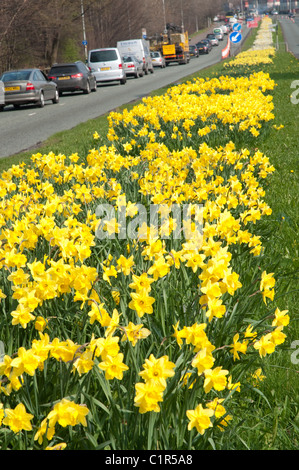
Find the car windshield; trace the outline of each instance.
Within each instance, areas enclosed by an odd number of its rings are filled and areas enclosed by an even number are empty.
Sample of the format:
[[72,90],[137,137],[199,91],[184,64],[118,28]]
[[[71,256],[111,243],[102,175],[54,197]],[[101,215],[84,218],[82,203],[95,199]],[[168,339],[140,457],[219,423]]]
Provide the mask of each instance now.
[[92,51],[90,55],[90,62],[94,63],[97,62],[105,62],[117,60],[117,54],[115,50],[101,50],[97,51]]
[[22,71],[17,71],[7,72],[2,75],[1,80],[4,82],[12,81],[29,80],[29,79],[31,72],[30,70],[24,70]]
[[151,55],[153,58],[159,58],[160,56],[159,52],[152,52]]
[[65,66],[58,66],[52,67],[49,73],[49,75],[54,74],[70,74],[77,73],[78,71],[77,67],[74,65],[67,65]]

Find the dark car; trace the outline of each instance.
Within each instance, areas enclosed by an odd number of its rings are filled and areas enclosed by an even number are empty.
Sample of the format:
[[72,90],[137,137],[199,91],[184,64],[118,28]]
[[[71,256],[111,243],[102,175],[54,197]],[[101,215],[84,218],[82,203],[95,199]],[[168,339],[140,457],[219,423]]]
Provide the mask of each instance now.
[[209,46],[206,41],[201,41],[196,44],[198,51],[199,54],[208,54],[210,49],[209,50]]
[[209,39],[205,38],[206,39],[202,39],[202,42],[206,43],[208,47],[208,51],[210,52],[211,51],[213,47],[211,41]]
[[59,102],[59,95],[57,85],[48,79],[44,73],[39,69],[34,68],[32,69],[27,69],[13,70],[4,72],[0,78],[4,85],[4,104],[0,104],[0,111],[2,111],[5,106],[12,105],[16,108],[22,105],[35,104],[42,108],[45,104],[45,101],[51,100],[54,104]]
[[189,51],[190,57],[199,57],[199,54],[198,49],[196,45],[190,45],[189,47]]
[[56,83],[57,85],[60,96],[61,96],[63,92],[70,92],[83,91],[83,93],[88,94],[92,91],[96,91],[97,89],[96,79],[94,75],[84,63],[79,61],[73,63],[69,63],[53,64],[48,74],[48,78]]

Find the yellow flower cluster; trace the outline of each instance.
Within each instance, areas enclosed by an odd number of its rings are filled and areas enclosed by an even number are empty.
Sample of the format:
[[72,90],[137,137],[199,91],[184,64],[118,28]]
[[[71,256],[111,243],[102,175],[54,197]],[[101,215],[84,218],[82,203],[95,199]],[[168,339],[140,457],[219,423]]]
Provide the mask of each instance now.
[[272,20],[266,15],[261,21],[253,46],[249,49],[239,53],[235,58],[229,61],[224,64],[224,68],[246,67],[250,68],[257,67],[261,65],[273,64],[273,58],[275,55],[275,49],[272,43],[272,33],[270,29],[271,28]]
[[266,49],[251,49],[244,51],[240,53],[232,60],[224,64],[224,68],[239,67],[250,67],[269,64],[273,63],[273,58],[275,55],[275,51],[274,46]]
[[[224,139],[235,129],[238,135],[248,130],[252,139],[273,118],[272,90],[275,84],[268,75],[260,72],[245,78],[200,79],[170,88],[165,95],[146,99],[130,111],[109,114],[108,144],[90,150],[85,162],[76,155],[34,154],[30,166],[14,165],[0,176],[0,250],[2,326],[0,339],[10,344],[0,363],[0,390],[4,398],[0,404],[0,422],[15,431],[32,430],[32,416],[19,404],[15,410],[4,403],[17,397],[20,402],[30,382],[33,388],[44,376],[57,378],[61,370],[69,372],[69,395],[62,394],[59,386],[53,387],[55,396],[47,397],[46,402],[55,404],[35,430],[35,440],[40,444],[54,439],[56,423],[62,427],[80,425],[86,426],[89,407],[70,400],[71,396],[88,396],[85,386],[91,386],[102,409],[106,409],[105,400],[131,400],[137,415],[161,411],[164,400],[168,400],[167,386],[170,381],[176,390],[172,395],[186,393],[184,417],[189,419],[188,430],[195,428],[201,435],[215,423],[222,431],[231,418],[222,404],[226,397],[241,390],[241,384],[232,382],[235,362],[245,360],[248,352],[260,359],[274,351],[286,338],[282,330],[289,322],[287,312],[276,309],[270,326],[263,323],[263,313],[274,300],[275,274],[264,272],[249,282],[243,270],[257,259],[263,250],[261,237],[254,232],[259,220],[272,213],[265,200],[264,181],[275,171],[269,159],[258,150],[252,152]],[[140,204],[148,217],[151,206],[158,206],[158,225],[147,217],[136,227],[136,238],[128,235],[141,210]],[[249,322],[242,310],[242,294],[248,299],[255,298],[258,305]],[[189,390],[195,388],[200,403],[193,411],[188,403]],[[103,204],[109,205],[110,215],[103,219],[96,210]],[[219,143],[213,147],[208,141],[213,134]],[[176,210],[184,208],[186,219]],[[258,282],[258,292],[249,289]],[[100,227],[106,237],[98,238]],[[238,312],[238,323],[232,318]],[[136,382],[137,374],[144,380]]]
[[[108,119],[109,123],[108,139],[116,143],[120,143],[130,150],[143,148],[145,143],[164,142],[171,140],[177,146],[181,144],[186,145],[204,141],[209,136],[220,136],[223,143],[225,135],[234,130],[239,132],[248,130],[252,133],[257,132],[261,125],[273,119],[273,105],[271,95],[265,96],[264,92],[273,89],[274,83],[266,73],[253,73],[248,77],[238,77],[234,78],[225,76],[205,80],[201,78],[195,79],[171,88],[164,95],[144,98],[142,103],[123,113],[111,112]],[[132,145],[127,139],[128,133],[138,145]]]
[[148,359],[146,359],[142,371],[138,374],[144,379],[144,383],[140,382],[135,384],[136,395],[134,401],[135,406],[138,407],[141,414],[152,411],[156,412],[160,412],[159,402],[163,402],[163,394],[166,388],[166,379],[174,375],[175,364],[170,361],[166,355],[160,358],[156,359],[152,353]]

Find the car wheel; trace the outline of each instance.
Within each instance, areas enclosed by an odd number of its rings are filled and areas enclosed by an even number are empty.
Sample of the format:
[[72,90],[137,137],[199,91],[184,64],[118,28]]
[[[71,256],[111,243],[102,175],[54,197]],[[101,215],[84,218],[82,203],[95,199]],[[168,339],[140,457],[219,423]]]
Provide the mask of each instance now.
[[137,80],[139,77],[138,71],[134,76]]
[[40,97],[38,104],[38,107],[43,108],[45,105],[44,95],[43,92],[41,92]]
[[94,85],[94,89],[93,87],[92,92],[96,92],[97,90],[97,84],[95,80]]
[[150,69],[150,71],[153,75],[154,72],[154,69],[152,69],[154,68]]
[[83,91],[84,94],[89,94],[91,92],[90,85],[89,81],[87,81],[86,87]]
[[141,79],[144,75],[143,71],[142,70],[139,74],[139,76]]
[[120,84],[122,85],[126,84],[126,78],[124,78],[120,80]]
[[59,93],[57,89],[55,91],[55,95],[52,101],[54,103],[52,104],[57,104],[59,101]]
[[0,107],[0,112],[4,111],[4,106],[2,104]]

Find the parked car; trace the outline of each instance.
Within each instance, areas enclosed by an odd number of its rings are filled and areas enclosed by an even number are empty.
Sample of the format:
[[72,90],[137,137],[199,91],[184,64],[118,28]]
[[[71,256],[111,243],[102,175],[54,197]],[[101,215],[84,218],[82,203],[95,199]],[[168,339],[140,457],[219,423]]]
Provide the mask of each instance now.
[[143,63],[137,59],[137,58],[132,55],[133,56],[125,56],[121,59],[123,59],[125,73],[127,77],[132,76],[136,78],[143,77],[144,74],[143,69]]
[[216,34],[210,33],[208,34],[207,34],[206,38],[210,40],[213,47],[214,46],[218,46],[219,42],[215,35]]
[[208,43],[204,41],[201,41],[196,44],[198,51],[199,54],[207,54],[210,52],[211,44],[210,47]]
[[190,45],[189,47],[189,51],[190,57],[199,57],[199,53],[198,49],[196,45]]
[[126,82],[126,76],[124,68],[124,64],[119,51],[117,48],[102,48],[100,49],[93,49],[88,52],[88,65],[92,73],[95,75],[97,84],[99,83],[108,82],[119,81],[123,86]]
[[165,59],[159,51],[152,51],[150,55],[151,55],[152,63],[154,67],[159,67],[164,68],[166,67],[165,60]]
[[33,68],[31,69],[25,69],[6,71],[3,73],[0,79],[4,84],[4,104],[0,104],[0,111],[2,111],[5,106],[12,105],[16,108],[22,105],[35,104],[42,108],[45,104],[45,102],[50,100],[54,103],[59,103],[59,94],[57,86],[54,82],[49,80],[45,74],[39,69]]
[[88,94],[92,91],[97,91],[97,86],[96,79],[94,75],[83,62],[79,61],[73,63],[53,64],[48,74],[48,78],[56,83],[60,96],[61,96],[63,92],[69,92],[84,91],[82,92]]

